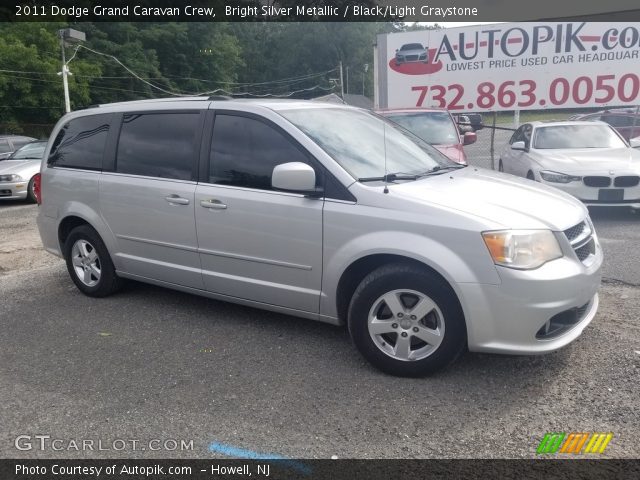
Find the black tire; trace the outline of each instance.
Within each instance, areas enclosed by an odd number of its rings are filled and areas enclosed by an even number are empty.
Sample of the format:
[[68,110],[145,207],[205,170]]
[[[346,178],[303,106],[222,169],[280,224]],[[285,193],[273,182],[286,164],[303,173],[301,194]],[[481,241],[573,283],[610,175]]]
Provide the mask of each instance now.
[[532,171],[528,171],[526,177],[526,178],[530,180],[535,181],[535,177]]
[[35,203],[38,202],[33,189],[34,187],[34,178],[32,177],[29,182],[28,184],[27,191],[27,202],[31,203]]
[[[116,292],[121,288],[123,281],[117,276],[111,259],[107,249],[99,235],[93,228],[87,225],[82,225],[73,229],[68,236],[64,246],[64,255],[70,277],[79,290],[85,294],[92,297],[104,297]],[[86,270],[85,266],[74,266],[74,256],[76,261],[82,260],[80,256],[74,255],[73,250],[77,242],[79,246],[86,242],[91,248],[87,250],[96,254],[97,260],[95,263],[99,269],[99,278],[90,273],[90,281],[86,283],[79,277],[79,273],[76,272],[76,268],[84,269]]]
[[[350,334],[354,343],[363,356],[378,369],[389,374],[406,377],[421,377],[443,369],[457,359],[466,348],[466,326],[463,313],[457,298],[448,285],[436,274],[413,265],[400,263],[383,266],[375,270],[364,278],[354,293],[348,310],[348,325]],[[425,357],[413,360],[401,360],[383,351],[373,338],[369,331],[369,315],[382,296],[404,289],[419,292],[433,301],[441,313],[444,333],[438,346]],[[406,338],[409,331],[409,351],[413,352],[414,335],[411,331],[411,327],[404,326],[396,327]],[[384,345],[383,338],[378,336],[378,341]],[[395,338],[396,343],[400,338],[398,333]],[[387,348],[394,348],[391,344]],[[422,321],[427,318],[431,311]]]
[[504,172],[504,169],[502,160],[501,159],[499,160],[498,171],[503,172]]

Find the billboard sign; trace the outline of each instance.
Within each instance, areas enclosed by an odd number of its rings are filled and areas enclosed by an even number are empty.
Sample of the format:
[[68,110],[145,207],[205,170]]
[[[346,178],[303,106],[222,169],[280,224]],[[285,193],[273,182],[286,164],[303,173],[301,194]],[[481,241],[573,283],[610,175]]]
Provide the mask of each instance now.
[[640,94],[640,23],[570,22],[532,22],[495,24],[450,29],[415,31],[383,35],[378,40],[378,73],[380,106],[391,108],[414,107],[438,107],[458,111],[488,111],[619,106],[638,104]]

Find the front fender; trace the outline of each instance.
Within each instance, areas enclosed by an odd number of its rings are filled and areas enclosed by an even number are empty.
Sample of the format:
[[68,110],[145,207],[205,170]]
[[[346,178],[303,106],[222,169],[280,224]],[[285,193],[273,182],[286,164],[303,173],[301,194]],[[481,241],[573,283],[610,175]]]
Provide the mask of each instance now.
[[[449,246],[423,235],[399,231],[380,231],[360,235],[343,244],[326,259],[324,264],[322,294],[320,308],[321,315],[337,317],[336,297],[338,284],[346,269],[355,262],[368,256],[380,254],[394,255],[417,261],[429,267],[441,275],[460,296],[457,283],[474,283],[499,284],[500,280],[493,263],[485,260],[488,255],[487,250],[474,252],[474,246],[468,245],[468,249],[464,250],[467,255],[475,256],[477,261],[471,262],[463,258]],[[450,243],[459,246],[457,242]]]

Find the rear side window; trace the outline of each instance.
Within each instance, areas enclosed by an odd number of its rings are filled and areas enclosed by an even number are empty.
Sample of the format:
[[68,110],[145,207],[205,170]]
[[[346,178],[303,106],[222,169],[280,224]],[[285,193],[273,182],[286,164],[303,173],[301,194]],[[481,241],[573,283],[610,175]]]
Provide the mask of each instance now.
[[[221,114],[217,114],[215,118],[210,161],[210,183],[271,190],[271,178],[274,167],[280,164],[291,162],[300,162],[309,164],[306,155],[278,130],[260,121],[245,117]],[[316,186],[321,184],[320,176],[316,169]]]
[[104,151],[109,128],[110,115],[94,115],[74,119],[65,124],[54,140],[48,160],[48,164],[56,166],[94,170],[101,170]]
[[192,180],[196,156],[196,139],[198,132],[199,112],[192,113],[161,113],[139,114],[124,114],[118,146],[116,164],[116,172],[123,173],[182,180]]

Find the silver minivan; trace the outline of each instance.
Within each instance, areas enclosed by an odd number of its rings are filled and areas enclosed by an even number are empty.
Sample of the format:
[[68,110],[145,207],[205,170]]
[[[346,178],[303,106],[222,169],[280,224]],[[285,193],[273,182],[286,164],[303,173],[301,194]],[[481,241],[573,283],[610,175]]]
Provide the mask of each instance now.
[[553,351],[576,339],[596,315],[603,254],[586,208],[578,201],[558,190],[497,172],[456,164],[403,128],[371,112],[345,106],[301,101],[248,101],[195,97],[109,104],[68,114],[54,127],[35,187],[39,201],[38,227],[46,250],[65,259],[71,279],[84,294],[100,298],[120,289],[123,279],[133,279],[196,294],[339,325],[346,324],[357,348],[373,365],[388,373],[405,376],[421,376],[445,367],[465,350],[529,355]]

